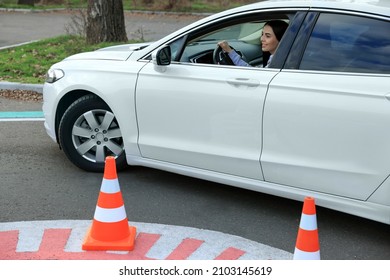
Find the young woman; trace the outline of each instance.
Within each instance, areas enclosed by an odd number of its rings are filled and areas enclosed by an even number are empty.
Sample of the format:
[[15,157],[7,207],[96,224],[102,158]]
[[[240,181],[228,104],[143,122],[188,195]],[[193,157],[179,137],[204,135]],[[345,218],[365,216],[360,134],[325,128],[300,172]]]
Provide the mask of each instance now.
[[[268,21],[264,26],[261,38],[262,52],[269,52],[270,56],[267,63],[265,67],[268,67],[277,48],[282,37],[287,29],[288,25],[285,21],[279,20]],[[241,58],[241,56],[234,50],[230,47],[227,41],[222,41],[218,43],[224,52],[228,53],[229,56],[235,65],[240,66],[251,66]]]

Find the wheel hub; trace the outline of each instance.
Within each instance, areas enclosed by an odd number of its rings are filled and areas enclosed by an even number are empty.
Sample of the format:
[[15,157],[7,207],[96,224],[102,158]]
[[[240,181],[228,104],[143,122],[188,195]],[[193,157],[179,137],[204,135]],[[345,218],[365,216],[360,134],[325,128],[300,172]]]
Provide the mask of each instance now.
[[103,133],[101,132],[100,132],[95,135],[95,139],[97,143],[100,142],[104,141],[105,137]]

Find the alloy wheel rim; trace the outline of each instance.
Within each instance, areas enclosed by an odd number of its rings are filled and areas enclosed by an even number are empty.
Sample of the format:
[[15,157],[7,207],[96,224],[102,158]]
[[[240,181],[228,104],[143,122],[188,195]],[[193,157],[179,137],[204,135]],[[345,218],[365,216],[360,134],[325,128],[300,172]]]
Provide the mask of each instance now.
[[72,140],[74,147],[78,153],[80,155],[87,160],[96,163],[104,162],[107,156],[113,156],[117,158],[123,153],[124,149],[123,141],[120,129],[116,119],[113,113],[106,110],[94,110],[88,111],[81,115],[75,122],[72,129]]

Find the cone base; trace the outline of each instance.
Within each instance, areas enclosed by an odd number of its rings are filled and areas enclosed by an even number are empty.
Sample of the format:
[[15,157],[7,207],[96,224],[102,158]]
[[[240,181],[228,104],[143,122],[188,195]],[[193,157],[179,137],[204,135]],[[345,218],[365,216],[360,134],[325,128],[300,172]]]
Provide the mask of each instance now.
[[295,248],[293,258],[293,260],[320,260],[320,252],[319,250],[314,252],[308,252],[300,250],[297,248]]
[[105,251],[109,250],[118,251],[132,251],[134,248],[135,239],[136,235],[136,228],[132,226],[129,226],[129,230],[130,232],[129,236],[124,239],[115,241],[103,241],[97,240],[91,237],[90,230],[91,232],[91,228],[89,229],[87,233],[84,241],[82,245],[82,250],[91,251]]

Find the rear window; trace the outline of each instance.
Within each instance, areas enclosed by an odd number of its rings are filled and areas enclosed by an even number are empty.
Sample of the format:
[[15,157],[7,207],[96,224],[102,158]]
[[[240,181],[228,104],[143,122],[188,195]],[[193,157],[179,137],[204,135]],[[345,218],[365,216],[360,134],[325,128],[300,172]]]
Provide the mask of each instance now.
[[313,30],[301,62],[300,69],[307,70],[336,71],[340,71],[364,73],[377,73],[390,74],[390,23],[386,21],[357,16],[323,13],[320,16]]

